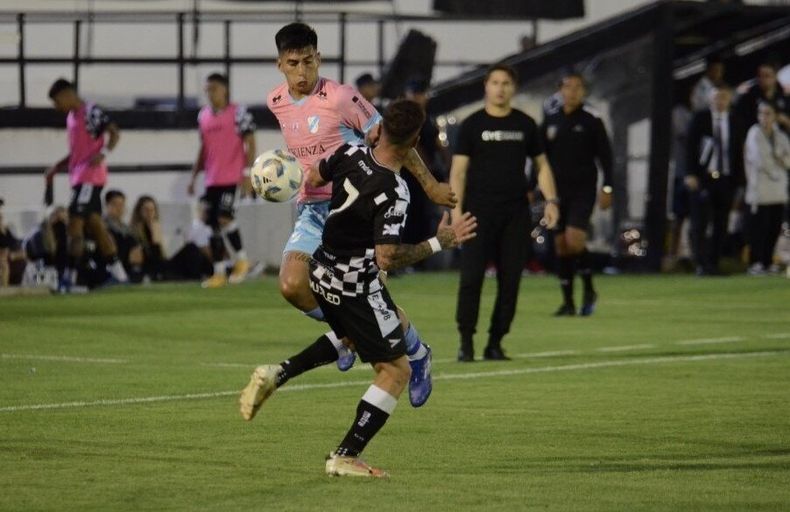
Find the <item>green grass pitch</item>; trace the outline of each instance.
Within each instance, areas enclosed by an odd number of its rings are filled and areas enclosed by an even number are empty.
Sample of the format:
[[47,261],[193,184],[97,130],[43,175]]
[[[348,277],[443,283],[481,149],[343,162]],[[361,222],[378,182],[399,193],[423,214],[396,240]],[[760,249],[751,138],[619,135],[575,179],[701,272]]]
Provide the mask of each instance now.
[[[322,460],[344,435],[373,372],[361,366],[343,375],[332,366],[306,374],[277,391],[252,423],[243,422],[237,410],[237,395],[257,363],[278,362],[314,340],[325,328],[292,310],[279,295],[273,278],[219,290],[202,290],[194,284],[114,289],[83,296],[1,299],[0,308],[0,511],[230,510],[325,511],[613,510],[790,510],[790,281],[780,278],[600,277],[598,312],[591,318],[551,318],[560,296],[554,278],[529,276],[523,280],[517,317],[504,345],[513,362],[460,364],[454,361],[457,340],[453,321],[458,277],[453,274],[428,274],[391,279],[390,289],[434,349],[434,394],[424,409],[412,410],[405,395],[391,419],[363,455],[392,474],[390,481],[362,481],[325,477]],[[481,354],[493,297],[493,280],[486,280],[477,346]]]

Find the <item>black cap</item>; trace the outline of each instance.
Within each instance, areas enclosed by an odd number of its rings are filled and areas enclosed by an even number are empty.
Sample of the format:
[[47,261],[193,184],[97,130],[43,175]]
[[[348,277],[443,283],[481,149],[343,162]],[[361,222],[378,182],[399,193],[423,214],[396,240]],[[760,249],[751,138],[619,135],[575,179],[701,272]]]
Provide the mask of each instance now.
[[371,73],[364,73],[358,77],[355,81],[357,88],[359,88],[366,85],[378,83],[378,81],[373,77]]

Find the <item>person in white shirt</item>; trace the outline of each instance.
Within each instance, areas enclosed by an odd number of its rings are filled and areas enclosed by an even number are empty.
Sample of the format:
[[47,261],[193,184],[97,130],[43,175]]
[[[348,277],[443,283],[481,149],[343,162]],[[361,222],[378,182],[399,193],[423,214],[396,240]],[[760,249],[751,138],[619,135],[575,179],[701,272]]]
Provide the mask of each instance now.
[[744,158],[746,181],[745,201],[749,208],[750,275],[762,275],[772,267],[772,257],[780,231],[784,209],[788,201],[788,172],[790,168],[790,138],[777,126],[777,110],[770,102],[759,102],[757,115],[758,123],[751,126],[747,134],[744,151]]

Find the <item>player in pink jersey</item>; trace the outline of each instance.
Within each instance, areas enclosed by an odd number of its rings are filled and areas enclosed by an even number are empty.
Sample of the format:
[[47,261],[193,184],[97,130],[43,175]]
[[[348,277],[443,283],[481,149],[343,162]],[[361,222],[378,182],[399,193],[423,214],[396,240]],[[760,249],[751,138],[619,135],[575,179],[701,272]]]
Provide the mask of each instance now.
[[[376,140],[381,116],[372,105],[353,88],[319,76],[320,54],[317,49],[317,35],[312,28],[302,23],[292,23],[282,28],[275,37],[278,54],[277,66],[287,80],[268,95],[267,104],[278,120],[289,151],[297,157],[304,168],[316,166],[321,159],[330,155],[344,143],[360,144]],[[310,289],[308,262],[320,244],[325,222],[330,213],[331,186],[315,187],[305,184],[298,201],[298,219],[284,251],[280,272],[280,291],[288,301],[313,319],[323,320],[323,314]],[[424,404],[431,392],[430,365],[431,361],[430,348],[421,342],[416,330],[399,310],[404,329],[407,351],[412,367],[412,378],[410,382],[410,401],[415,407]],[[455,197],[448,185],[436,182],[415,151],[411,149],[405,164],[425,189],[428,196],[440,205],[455,206]],[[343,372],[353,365],[356,356],[331,331],[327,335],[339,353],[338,366]]]
[[[69,154],[45,171],[45,179],[49,197],[51,193],[54,175],[63,168],[68,169],[72,198],[69,208],[68,245],[69,262],[61,282],[61,291],[69,291],[76,282],[76,269],[83,255],[85,234],[89,235],[96,241],[101,255],[105,258],[112,280],[123,283],[128,282],[128,278],[118,257],[116,246],[101,217],[101,191],[107,180],[106,154],[114,149],[120,137],[118,128],[97,105],[88,103],[81,99],[72,83],[64,79],[57,79],[49,89],[49,96],[58,112],[67,113],[67,131],[69,147]],[[105,134],[108,139],[105,146]]]
[[[234,219],[234,205],[237,187],[243,182],[245,172],[255,159],[256,151],[254,132],[256,128],[253,118],[244,106],[229,102],[229,83],[227,77],[215,72],[206,78],[205,90],[209,103],[199,111],[198,121],[201,144],[188,188],[188,194],[193,196],[197,174],[205,168],[206,197],[209,210],[209,223],[214,232],[210,243],[214,265],[214,275],[203,283],[203,287],[212,288],[224,286],[228,282],[241,283],[249,271],[249,263],[243,247],[238,226]],[[224,254],[227,246],[235,261],[231,275],[226,277]]]

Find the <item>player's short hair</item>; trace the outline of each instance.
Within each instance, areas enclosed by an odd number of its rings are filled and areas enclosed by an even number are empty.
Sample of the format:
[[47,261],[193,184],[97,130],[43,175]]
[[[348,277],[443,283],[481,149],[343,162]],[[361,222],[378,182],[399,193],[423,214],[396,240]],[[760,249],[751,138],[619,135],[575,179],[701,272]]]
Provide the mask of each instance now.
[[57,95],[61,92],[65,90],[77,90],[73,83],[63,78],[59,78],[52,84],[49,90],[48,95],[50,99],[54,100]]
[[404,99],[395,101],[388,106],[384,112],[383,117],[383,128],[389,141],[395,145],[404,145],[411,142],[418,133],[422,126],[425,120],[425,114],[421,106],[417,103],[413,101]]
[[314,29],[308,25],[300,22],[294,22],[283,27],[275,34],[275,42],[279,54],[291,50],[299,50],[311,46],[318,49],[318,38]]
[[511,66],[507,64],[503,63],[496,63],[488,67],[485,75],[484,83],[488,81],[492,73],[496,71],[501,71],[506,73],[511,79],[515,84],[518,84],[518,75],[515,69]]
[[582,86],[586,89],[588,88],[588,84],[584,76],[580,72],[576,71],[566,71],[561,77],[559,83],[560,88],[564,84],[565,80],[573,78],[577,79],[581,82]]
[[104,201],[105,199],[105,204],[107,204],[114,199],[119,197],[125,199],[125,194],[119,190],[115,189],[109,189],[105,194]]
[[216,72],[209,75],[206,79],[206,81],[219,83],[225,86],[225,87],[229,87],[229,80],[227,76],[220,73]]
[[764,100],[759,100],[757,104],[757,108],[756,111],[759,112],[760,107],[765,108],[769,108],[774,114],[778,114],[778,109],[776,105],[768,101]]

